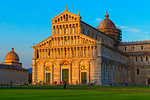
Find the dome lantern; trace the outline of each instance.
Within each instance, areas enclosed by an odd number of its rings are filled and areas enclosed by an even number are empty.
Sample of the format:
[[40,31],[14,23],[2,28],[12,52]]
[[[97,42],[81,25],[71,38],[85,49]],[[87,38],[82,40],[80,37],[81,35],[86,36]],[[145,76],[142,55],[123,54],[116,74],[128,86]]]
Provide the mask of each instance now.
[[107,20],[109,17],[109,16],[108,12],[106,12],[105,17]]

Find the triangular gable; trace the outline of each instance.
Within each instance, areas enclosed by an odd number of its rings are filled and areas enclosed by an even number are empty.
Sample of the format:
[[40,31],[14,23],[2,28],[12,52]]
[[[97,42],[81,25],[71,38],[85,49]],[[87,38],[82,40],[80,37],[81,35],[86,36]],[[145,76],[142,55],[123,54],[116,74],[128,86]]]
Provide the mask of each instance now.
[[42,47],[43,45],[48,43],[48,40],[49,42],[52,38],[52,36],[51,36],[47,38],[36,45],[33,47]]
[[87,40],[92,43],[86,43],[89,44],[98,44],[100,42],[90,37],[83,34],[80,34],[80,37],[85,39],[86,40]]
[[[74,34],[75,36],[79,36],[79,37],[84,39],[84,43],[82,44],[90,45],[91,44],[95,45],[99,43],[100,42],[90,37],[83,34],[77,34],[79,35],[75,34]],[[45,47],[47,45],[48,46],[49,45],[49,41],[50,41],[55,37],[51,36],[49,37],[36,45],[33,47]]]
[[[61,13],[60,14],[53,18],[51,22],[54,23],[60,22],[59,23],[65,18],[71,19],[75,21],[80,21],[81,17],[80,16],[75,14],[68,11],[65,11]],[[65,20],[68,21],[70,20]],[[64,22],[64,21],[63,20],[63,22]]]

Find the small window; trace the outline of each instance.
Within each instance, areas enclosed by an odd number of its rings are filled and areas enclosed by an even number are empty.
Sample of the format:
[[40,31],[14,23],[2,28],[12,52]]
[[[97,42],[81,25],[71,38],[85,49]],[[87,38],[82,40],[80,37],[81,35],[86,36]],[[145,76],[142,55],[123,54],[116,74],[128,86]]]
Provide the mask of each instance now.
[[143,50],[143,46],[141,46],[141,50]]
[[143,57],[141,57],[141,61],[143,61]]
[[125,46],[124,48],[125,52],[127,48]]
[[136,62],[138,60],[136,56]]
[[132,48],[134,51],[134,46]]
[[148,61],[148,57],[146,55],[146,61]]
[[139,75],[139,69],[137,69],[137,75]]

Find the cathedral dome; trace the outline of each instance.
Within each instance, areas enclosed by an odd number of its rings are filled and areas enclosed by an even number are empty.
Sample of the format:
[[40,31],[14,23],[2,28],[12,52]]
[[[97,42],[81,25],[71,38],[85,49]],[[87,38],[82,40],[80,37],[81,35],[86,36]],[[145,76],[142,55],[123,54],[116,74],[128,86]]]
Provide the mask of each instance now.
[[14,52],[14,48],[12,48],[10,52],[5,56],[5,62],[19,62],[19,58],[18,54]]
[[114,23],[109,19],[109,16],[107,12],[106,11],[105,18],[102,22],[101,22],[97,28],[98,29],[116,29],[116,27]]

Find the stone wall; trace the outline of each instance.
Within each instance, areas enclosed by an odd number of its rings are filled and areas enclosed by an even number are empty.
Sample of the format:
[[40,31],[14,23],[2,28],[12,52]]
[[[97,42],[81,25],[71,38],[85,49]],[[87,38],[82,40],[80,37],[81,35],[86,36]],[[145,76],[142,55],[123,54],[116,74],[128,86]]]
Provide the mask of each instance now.
[[28,83],[28,71],[13,70],[5,69],[0,69],[0,84],[10,84],[11,80],[13,83],[14,84],[21,84],[21,85],[26,83],[27,81]]

